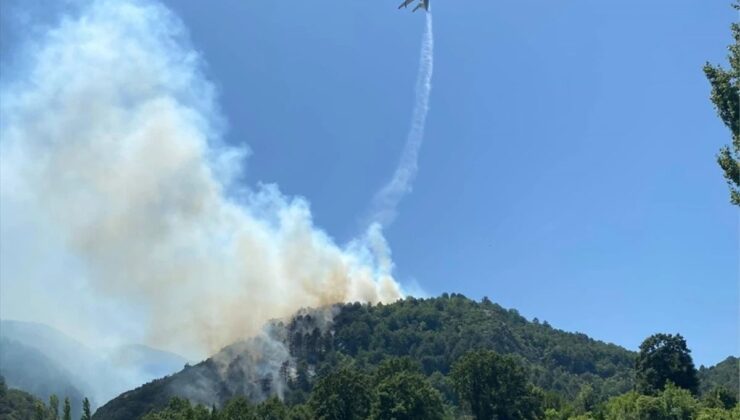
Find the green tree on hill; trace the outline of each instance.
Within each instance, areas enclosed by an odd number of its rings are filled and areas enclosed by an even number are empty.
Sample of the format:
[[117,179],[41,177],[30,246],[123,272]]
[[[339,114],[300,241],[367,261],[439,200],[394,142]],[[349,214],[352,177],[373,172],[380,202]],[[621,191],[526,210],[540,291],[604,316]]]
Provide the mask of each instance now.
[[52,394],[49,398],[49,413],[51,420],[59,420],[59,398],[54,394]]
[[318,419],[335,420],[347,420],[364,419],[368,416],[371,402],[371,381],[367,375],[351,367],[343,367],[319,380],[314,389],[309,404]]
[[84,398],[83,401],[83,413],[81,419],[82,420],[91,420],[92,418],[90,404],[90,402],[88,398]]
[[487,419],[528,419],[537,418],[541,410],[540,403],[527,382],[524,369],[513,356],[502,356],[492,351],[486,350],[468,352],[458,360],[453,366],[451,374],[452,383],[459,396],[474,417],[479,420]]
[[738,404],[737,391],[732,391],[722,386],[718,386],[713,389],[704,395],[703,402],[705,406],[712,408],[730,409],[734,407]]
[[232,399],[231,399],[219,413],[218,418],[220,420],[257,420],[257,417],[251,404],[245,397],[237,397]]
[[273,396],[260,403],[256,408],[256,416],[261,420],[283,420],[288,419],[289,411],[283,402],[275,396]]
[[698,384],[697,371],[695,367],[685,340],[680,334],[675,335],[667,334],[654,334],[643,341],[636,362],[636,389],[640,394],[653,395],[663,390],[666,385],[670,382],[681,388],[687,389],[695,395],[698,390]]
[[42,402],[38,401],[35,403],[35,407],[34,420],[45,420],[47,417],[47,412],[46,408],[43,404]]
[[675,386],[669,383],[664,390],[654,395],[643,395],[636,392],[630,392],[611,399],[606,403],[603,412],[603,418],[609,420],[691,420],[695,418],[700,407],[690,391]]
[[70,403],[69,398],[65,398],[64,402],[63,411],[63,420],[71,420],[71,407]]
[[428,420],[442,420],[444,412],[442,398],[437,390],[432,387],[427,379],[419,373],[413,373],[406,371],[401,371],[383,379],[376,388],[370,418],[374,420],[390,419],[405,420],[423,419]]

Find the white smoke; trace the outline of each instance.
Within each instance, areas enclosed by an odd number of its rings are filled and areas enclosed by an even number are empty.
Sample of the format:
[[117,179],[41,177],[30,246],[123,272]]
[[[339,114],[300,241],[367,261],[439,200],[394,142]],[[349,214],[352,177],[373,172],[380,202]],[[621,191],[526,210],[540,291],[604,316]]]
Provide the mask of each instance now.
[[[270,319],[287,317],[298,308],[347,301],[393,301],[402,295],[394,279],[389,252],[378,226],[346,246],[340,246],[314,224],[307,200],[282,195],[276,186],[236,188],[247,150],[221,142],[221,124],[212,86],[201,74],[201,57],[188,46],[184,26],[170,11],[155,2],[97,0],[82,8],[78,16],[68,16],[29,46],[21,77],[2,81],[0,96],[0,286],[0,316],[45,322],[89,338],[139,334],[145,342],[195,359],[256,332]],[[401,167],[413,176],[418,145],[411,144]],[[422,95],[421,109],[411,133],[422,131],[427,99]],[[409,175],[399,175],[387,195],[408,185]],[[412,134],[410,142],[420,143],[420,134]]]
[[420,61],[417,77],[416,94],[410,130],[398,165],[391,179],[373,198],[371,216],[370,221],[388,227],[397,217],[399,202],[410,192],[418,169],[418,155],[422,145],[429,106],[434,59],[433,54],[434,42],[431,12],[427,12],[425,29],[422,42]]

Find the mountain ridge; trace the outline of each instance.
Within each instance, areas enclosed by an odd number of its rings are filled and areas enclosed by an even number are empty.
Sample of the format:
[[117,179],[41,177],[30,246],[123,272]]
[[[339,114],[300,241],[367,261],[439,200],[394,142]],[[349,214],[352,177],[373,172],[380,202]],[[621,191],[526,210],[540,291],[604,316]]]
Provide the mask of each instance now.
[[[583,386],[589,384],[606,397],[630,390],[635,353],[616,345],[592,339],[585,335],[554,329],[549,324],[526,320],[516,310],[504,308],[486,299],[478,303],[458,294],[426,299],[407,298],[388,305],[351,303],[313,310],[307,309],[300,311],[286,322],[274,321],[256,338],[232,344],[206,360],[167,377],[159,379],[127,392],[108,402],[96,412],[95,417],[107,419],[139,418],[151,410],[164,407],[171,397],[180,396],[208,406],[220,406],[229,399],[241,395],[257,402],[271,395],[281,395],[286,402],[298,404],[304,401],[317,377],[330,370],[344,359],[349,359],[360,368],[371,367],[390,356],[410,356],[420,362],[424,375],[433,377],[447,374],[452,363],[467,351],[484,348],[519,357],[528,365],[529,377],[536,385],[549,392],[574,397]],[[275,358],[275,350],[288,353]]]

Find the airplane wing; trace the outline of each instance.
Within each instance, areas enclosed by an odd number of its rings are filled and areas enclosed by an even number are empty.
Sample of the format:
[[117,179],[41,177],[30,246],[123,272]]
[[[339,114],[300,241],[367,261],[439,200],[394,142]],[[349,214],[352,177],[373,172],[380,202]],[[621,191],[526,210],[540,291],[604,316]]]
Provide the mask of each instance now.
[[404,8],[406,7],[414,1],[415,0],[404,0],[398,7],[398,9]]
[[429,9],[429,4],[430,0],[420,0],[419,4],[413,9],[413,13],[414,12],[423,7],[427,12]]

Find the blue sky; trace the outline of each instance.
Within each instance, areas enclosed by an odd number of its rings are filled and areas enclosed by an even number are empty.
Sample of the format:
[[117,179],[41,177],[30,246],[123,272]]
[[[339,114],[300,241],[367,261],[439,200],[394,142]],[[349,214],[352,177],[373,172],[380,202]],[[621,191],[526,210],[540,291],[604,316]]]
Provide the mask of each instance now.
[[[620,2],[516,0],[463,2],[438,0],[433,3],[435,22],[435,71],[429,119],[413,192],[402,202],[398,219],[386,232],[394,254],[397,276],[405,283],[417,282],[426,293],[458,292],[477,299],[484,296],[566,330],[577,330],[633,349],[651,332],[681,332],[687,339],[698,364],[713,364],[738,351],[738,212],[728,204],[727,191],[713,156],[730,138],[708,101],[709,88],[701,70],[704,61],[723,62],[730,38],[729,25],[737,16],[726,1],[624,1]],[[316,223],[341,242],[353,238],[376,190],[391,176],[400,155],[410,119],[423,17],[396,10],[394,2],[318,0],[310,2],[236,1],[169,1],[191,31],[192,43],[206,58],[208,76],[218,85],[230,142],[248,143],[253,153],[248,162],[245,182],[277,183],[285,193],[310,199]]]
[[[649,333],[678,331],[686,337],[698,364],[713,364],[739,351],[738,318],[738,210],[732,206],[714,154],[730,137],[709,103],[709,86],[701,70],[704,61],[724,62],[735,12],[726,0],[623,1],[619,2],[522,0],[468,1],[432,0],[435,20],[435,63],[431,107],[413,192],[402,201],[396,221],[384,232],[393,250],[396,277],[406,285],[417,284],[428,296],[454,291],[476,299],[484,297],[565,330],[581,332],[634,349]],[[309,199],[315,221],[341,244],[359,235],[374,195],[393,175],[409,129],[424,18],[395,8],[400,0],[369,1],[163,0],[185,21],[194,47],[204,55],[207,77],[217,86],[229,142],[251,148],[243,183],[276,183],[284,193]],[[0,51],[11,56],[16,34],[28,32],[21,19],[5,20],[19,26],[2,32]],[[38,18],[57,14],[60,6],[39,1],[22,3]]]

